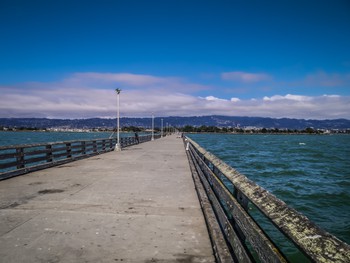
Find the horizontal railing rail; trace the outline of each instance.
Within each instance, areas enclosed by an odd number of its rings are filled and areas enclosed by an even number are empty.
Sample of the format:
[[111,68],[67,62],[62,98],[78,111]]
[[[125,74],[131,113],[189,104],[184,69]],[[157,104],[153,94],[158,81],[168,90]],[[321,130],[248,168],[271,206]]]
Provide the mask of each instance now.
[[[0,180],[6,179],[33,171],[47,168],[61,164],[103,153],[113,151],[117,142],[117,138],[101,138],[103,139],[82,140],[35,144],[4,146],[0,147]],[[122,148],[139,143],[150,141],[152,137],[151,135],[140,135],[137,143],[136,137],[120,137],[120,143]],[[155,134],[153,137],[155,139],[161,138],[159,134]]]
[[[244,176],[186,136],[186,148],[193,174],[195,180],[200,181],[209,200],[226,243],[227,248],[231,254],[231,260],[220,261],[223,256],[217,255],[218,262],[291,262],[350,262],[350,246],[317,226],[306,217],[288,206],[282,201],[266,190]],[[264,220],[269,221],[276,231],[286,239],[300,251],[297,259],[288,257],[278,246],[278,241],[274,241],[275,237],[264,230]],[[212,238],[215,253],[219,254],[219,246],[224,247]],[[260,213],[260,217],[252,214],[254,209]],[[208,226],[211,221],[206,218]],[[198,187],[196,186],[199,195]]]

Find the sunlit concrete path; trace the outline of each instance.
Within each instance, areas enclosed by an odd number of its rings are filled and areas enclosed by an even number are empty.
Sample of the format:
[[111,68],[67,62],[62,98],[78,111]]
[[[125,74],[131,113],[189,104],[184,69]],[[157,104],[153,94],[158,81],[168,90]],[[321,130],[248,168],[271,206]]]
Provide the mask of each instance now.
[[125,148],[122,152],[112,152],[2,181],[0,181],[0,262],[210,262],[214,262],[210,241],[195,189],[182,140],[173,136]]

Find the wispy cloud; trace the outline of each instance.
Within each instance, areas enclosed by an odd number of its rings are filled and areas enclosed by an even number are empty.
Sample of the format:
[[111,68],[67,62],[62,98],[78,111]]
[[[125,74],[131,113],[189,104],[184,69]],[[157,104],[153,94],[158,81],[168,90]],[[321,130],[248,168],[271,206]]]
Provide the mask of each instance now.
[[204,98],[205,100],[210,101],[226,101],[228,100],[218,98],[213,96],[208,96]]
[[304,81],[305,85],[308,86],[332,87],[346,86],[350,86],[350,73],[342,73],[344,74],[336,73],[327,73],[323,71],[318,71],[318,72],[307,75]]
[[265,81],[270,80],[273,78],[269,75],[264,73],[253,73],[238,71],[234,71],[232,72],[227,72],[221,73],[221,78],[224,80],[241,82],[246,83],[251,83]]
[[[121,92],[121,116],[150,116],[152,112],[157,116],[181,116],[210,115],[214,114],[238,116],[287,117],[296,118],[319,119],[350,118],[350,97],[335,95],[307,96],[298,94],[274,95],[257,97],[253,99],[246,99],[235,97],[228,99],[219,97],[213,88],[203,85],[189,82],[183,79],[124,73],[116,74],[86,73],[77,73],[59,82],[45,83],[23,83],[13,86],[0,86],[0,117],[34,117],[67,118],[116,117],[116,95],[114,89],[120,84],[127,87]],[[200,96],[195,93],[196,89],[206,90],[207,96]]]
[[313,99],[313,97],[308,96],[296,95],[288,94],[284,96],[279,95],[275,95],[270,97],[264,96],[266,97],[263,97],[264,102],[265,101],[288,101],[286,100],[293,101],[300,101],[298,102],[312,101]]
[[140,74],[124,73],[104,73],[89,72],[85,73],[75,73],[70,77],[64,80],[66,86],[71,86],[72,84],[87,87],[120,87],[128,89],[151,89],[180,91],[193,92],[204,90],[208,90],[212,88],[209,86],[195,83],[191,83],[181,78],[175,77],[161,77],[149,75]]
[[166,83],[170,81],[175,81],[175,78],[167,78],[157,77],[149,75],[138,74],[124,73],[103,73],[89,72],[87,73],[77,73],[73,75],[71,79],[75,79],[87,81],[97,81],[119,83],[125,85],[130,85],[134,87],[145,86],[153,86]]

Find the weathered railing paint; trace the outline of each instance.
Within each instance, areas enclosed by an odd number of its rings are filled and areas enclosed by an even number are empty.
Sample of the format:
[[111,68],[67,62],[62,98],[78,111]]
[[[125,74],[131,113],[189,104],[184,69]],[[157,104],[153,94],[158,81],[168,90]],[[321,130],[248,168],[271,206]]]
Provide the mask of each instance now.
[[[190,139],[186,137],[186,148],[188,152],[190,164],[196,168],[193,172],[199,177],[205,189],[226,240],[228,246],[232,252],[232,260],[240,262],[255,262],[254,254],[259,258],[258,261],[265,262],[287,262],[287,259],[271,241],[271,237],[267,236],[255,220],[251,218],[248,212],[248,203],[251,202],[290,240],[313,262],[350,262],[350,246],[323,230],[317,226],[307,218],[295,210],[289,207],[283,202],[270,193],[247,178]],[[222,178],[229,181],[232,185],[228,186],[227,184],[223,183]],[[247,248],[246,242],[248,242],[253,251]],[[214,239],[213,241],[214,246],[217,246]],[[226,262],[219,259],[218,262]]]
[[[57,142],[40,144],[6,146],[0,147],[0,180],[5,179],[24,174],[29,172],[47,168],[76,160],[111,151],[113,151],[117,142],[116,138],[105,138],[101,139],[84,140]],[[123,148],[137,143],[135,137],[122,137],[120,139],[121,147]],[[151,135],[139,135],[139,143],[150,141],[152,137]],[[153,136],[155,139],[160,138],[159,133]]]

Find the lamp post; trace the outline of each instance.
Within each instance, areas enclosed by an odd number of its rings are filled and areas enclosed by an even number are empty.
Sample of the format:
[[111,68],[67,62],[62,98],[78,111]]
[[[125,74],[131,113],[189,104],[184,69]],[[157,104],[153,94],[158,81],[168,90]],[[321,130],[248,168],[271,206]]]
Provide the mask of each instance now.
[[119,110],[120,102],[119,100],[121,89],[118,88],[116,89],[115,90],[117,94],[117,143],[115,147],[115,151],[121,151],[120,138],[120,112]]
[[152,136],[151,140],[154,141],[154,115],[152,112]]

